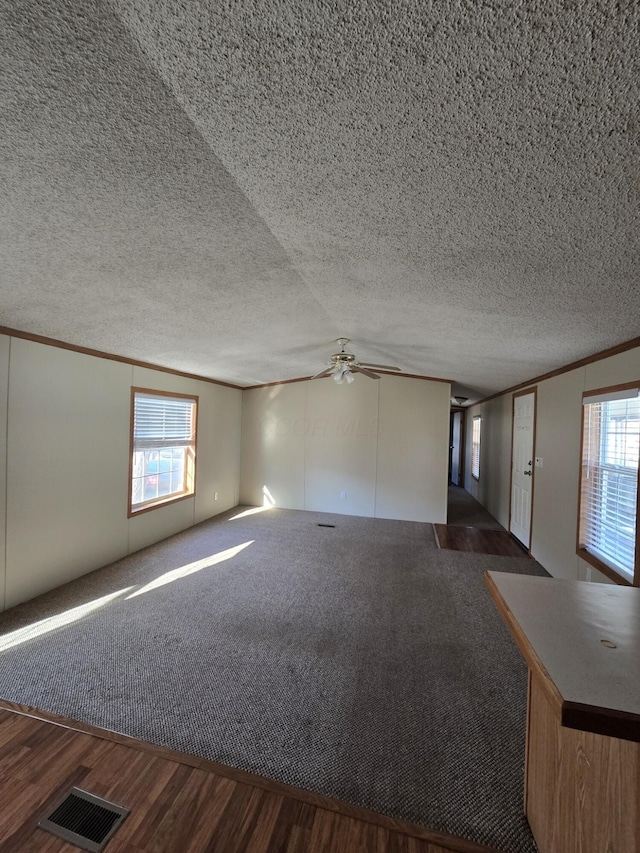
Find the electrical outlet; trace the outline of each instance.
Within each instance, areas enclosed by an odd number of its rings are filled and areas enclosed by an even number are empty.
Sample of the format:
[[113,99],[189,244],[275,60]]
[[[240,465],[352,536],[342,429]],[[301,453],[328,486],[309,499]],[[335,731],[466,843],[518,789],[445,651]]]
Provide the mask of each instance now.
[[591,582],[592,578],[592,574],[591,567],[587,566],[585,570],[585,578],[587,582]]
[[217,492],[215,492],[214,495],[214,500],[217,501],[219,497],[219,493]]
[[340,499],[342,500],[346,499],[346,491],[341,491],[340,494]]

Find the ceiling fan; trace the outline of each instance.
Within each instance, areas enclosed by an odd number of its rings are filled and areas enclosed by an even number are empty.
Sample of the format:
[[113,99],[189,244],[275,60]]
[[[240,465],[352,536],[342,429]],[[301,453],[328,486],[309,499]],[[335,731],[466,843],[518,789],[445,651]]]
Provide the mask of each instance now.
[[342,384],[345,380],[350,384],[354,379],[354,373],[360,373],[372,379],[379,379],[380,376],[368,368],[373,368],[388,371],[401,371],[399,367],[359,362],[354,354],[344,350],[350,340],[346,338],[339,338],[336,342],[341,346],[340,352],[332,354],[328,366],[311,379],[322,378],[331,375],[338,384]]

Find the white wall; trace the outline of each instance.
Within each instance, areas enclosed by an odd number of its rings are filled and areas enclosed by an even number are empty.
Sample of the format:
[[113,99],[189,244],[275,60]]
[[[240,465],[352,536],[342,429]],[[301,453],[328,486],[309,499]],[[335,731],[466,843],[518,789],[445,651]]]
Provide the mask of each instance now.
[[304,461],[305,431],[317,429],[316,425],[305,426],[306,383],[301,382],[266,387],[244,391],[242,406],[242,460],[240,484],[240,504],[263,505],[263,486],[267,487],[277,506],[288,508],[303,508],[305,500],[305,470]]
[[[9,607],[190,526],[237,504],[240,460],[241,391],[33,342],[0,335],[0,406],[9,411],[5,418],[0,407],[0,443],[3,426],[7,423],[6,502],[1,518],[6,525],[5,607]],[[199,395],[196,496],[127,519],[130,417],[130,390],[132,386]],[[8,376],[8,394],[2,380]],[[0,481],[0,496],[6,492]]]
[[118,424],[128,422],[127,382],[131,367],[15,338],[11,342],[9,377],[7,464],[7,496],[6,607],[11,606],[126,554],[127,524],[128,429],[118,430]]
[[585,385],[583,367],[542,382],[538,387],[535,455],[543,459],[543,468],[533,467],[534,479],[533,512],[531,532],[531,553],[554,577],[577,579],[580,561],[576,552],[577,520],[580,470],[580,454],[582,395]]
[[[610,582],[576,555],[582,404],[582,392],[629,382],[640,381],[640,348],[634,348],[618,355],[605,358],[537,383],[537,403],[535,456],[543,458],[543,467],[534,469],[534,482],[531,553],[554,577],[585,580],[589,569],[593,581]],[[466,488],[508,529],[509,505],[512,402],[512,394],[506,394],[472,408],[467,412],[466,463]],[[471,430],[472,419],[475,414],[482,414],[481,477],[477,484],[470,476]]]
[[[383,380],[377,381],[358,376],[352,384],[337,385],[331,378],[305,383],[307,392],[305,415],[309,423],[317,427],[305,431],[305,509],[374,517],[376,513],[376,476],[378,433],[379,388]],[[340,498],[343,491],[346,498]]]
[[450,398],[452,388],[446,383],[411,379],[404,377],[384,376],[380,382],[379,428],[376,494],[376,513],[377,517],[446,523],[448,482]]
[[351,385],[338,385],[329,379],[292,383],[245,391],[243,395],[243,445],[240,502],[261,505],[265,486],[279,507],[422,521],[446,521],[450,384],[385,375],[377,382],[358,376]]
[[5,569],[6,559],[6,476],[7,460],[6,451],[7,429],[10,341],[8,337],[0,335],[0,610],[4,609],[5,605],[6,574]]

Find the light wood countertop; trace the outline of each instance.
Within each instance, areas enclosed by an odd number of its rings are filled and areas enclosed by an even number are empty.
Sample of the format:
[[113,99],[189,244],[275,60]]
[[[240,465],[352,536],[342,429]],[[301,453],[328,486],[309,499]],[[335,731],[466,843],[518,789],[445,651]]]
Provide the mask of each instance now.
[[499,611],[505,620],[529,667],[543,677],[548,694],[559,711],[564,726],[640,742],[640,589],[628,587],[530,576],[490,571],[485,574],[486,583]]

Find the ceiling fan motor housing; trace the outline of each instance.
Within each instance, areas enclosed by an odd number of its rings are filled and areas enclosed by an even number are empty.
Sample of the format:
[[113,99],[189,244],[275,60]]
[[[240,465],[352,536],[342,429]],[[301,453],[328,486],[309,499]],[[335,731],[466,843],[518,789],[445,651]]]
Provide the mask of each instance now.
[[352,364],[356,362],[356,357],[352,353],[341,352],[331,355],[331,360],[335,365],[342,364]]
[[330,356],[330,361],[329,366],[311,379],[322,378],[332,374],[337,384],[342,384],[343,378],[350,384],[354,379],[354,373],[361,373],[372,379],[379,379],[380,375],[372,371],[376,369],[400,372],[400,368],[386,365],[367,364],[359,362],[354,354],[345,351],[345,347],[349,343],[349,339],[345,338],[340,338],[336,341],[341,347],[341,351]]

